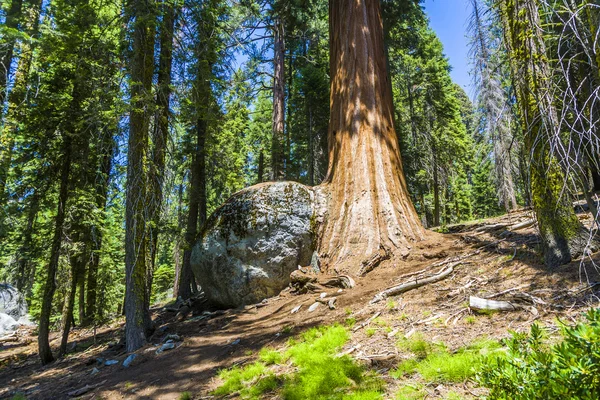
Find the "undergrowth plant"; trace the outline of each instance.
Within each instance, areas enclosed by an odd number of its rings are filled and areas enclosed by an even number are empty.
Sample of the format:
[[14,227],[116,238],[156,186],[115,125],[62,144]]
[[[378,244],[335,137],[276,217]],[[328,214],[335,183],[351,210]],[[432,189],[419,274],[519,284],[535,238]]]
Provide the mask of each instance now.
[[479,382],[490,389],[489,399],[517,399],[521,400],[546,399],[567,399],[590,400],[600,398],[600,309],[592,309],[586,315],[586,321],[571,327],[563,326],[560,342],[552,346],[547,343],[545,331],[536,324],[532,326],[529,334],[514,333],[506,342],[508,349],[506,355],[490,357],[478,376]]
[[397,343],[398,349],[411,353],[412,357],[400,363],[396,369],[391,372],[391,376],[398,379],[408,375],[418,374],[425,381],[435,383],[460,382],[472,377],[477,373],[477,369],[483,362],[487,354],[496,350],[501,346],[498,342],[491,340],[480,340],[451,353],[444,344],[427,342],[421,335],[417,334],[409,339],[402,339]]
[[[212,393],[217,396],[226,396],[235,394],[244,399],[262,399],[266,393],[278,394],[284,399],[292,400],[309,399],[334,399],[374,400],[382,398],[383,382],[373,373],[360,366],[350,356],[337,356],[339,351],[349,338],[349,332],[342,326],[332,326],[309,329],[297,339],[289,339],[287,352],[282,352],[269,348],[262,349],[259,354],[259,361],[243,368],[236,367],[222,371],[219,375],[224,383]],[[284,374],[277,374],[277,367],[284,365],[288,371],[291,363],[295,372]]]

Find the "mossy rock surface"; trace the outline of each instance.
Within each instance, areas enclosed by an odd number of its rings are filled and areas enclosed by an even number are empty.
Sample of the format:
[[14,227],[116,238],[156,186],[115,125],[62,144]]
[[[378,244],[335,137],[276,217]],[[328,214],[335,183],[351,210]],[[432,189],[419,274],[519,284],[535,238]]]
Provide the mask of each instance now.
[[211,215],[204,227],[193,249],[192,256],[192,269],[199,284],[209,300],[214,303],[226,307],[236,307],[254,303],[276,295],[289,284],[291,274],[299,265],[305,266],[310,264],[315,242],[314,222],[315,210],[315,192],[311,188],[295,182],[275,182],[260,184],[243,190],[235,194],[222,206]]

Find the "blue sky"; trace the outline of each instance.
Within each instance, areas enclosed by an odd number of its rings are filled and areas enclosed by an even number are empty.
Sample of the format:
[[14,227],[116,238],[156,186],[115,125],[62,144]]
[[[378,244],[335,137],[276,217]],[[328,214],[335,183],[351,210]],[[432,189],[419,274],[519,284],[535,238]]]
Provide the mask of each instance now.
[[444,52],[453,68],[451,73],[452,79],[464,89],[471,98],[472,93],[471,86],[471,79],[469,75],[470,68],[468,54],[468,42],[465,36],[469,11],[468,0],[425,0],[424,4],[426,12],[430,19],[430,25],[437,34],[444,46]]

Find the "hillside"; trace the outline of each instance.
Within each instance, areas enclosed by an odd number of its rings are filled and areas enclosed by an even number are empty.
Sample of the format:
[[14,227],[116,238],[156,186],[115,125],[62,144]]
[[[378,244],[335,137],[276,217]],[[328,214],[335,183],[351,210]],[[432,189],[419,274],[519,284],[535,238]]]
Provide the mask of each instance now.
[[[529,211],[518,211],[501,217],[448,228],[452,233],[443,234],[431,233],[428,240],[418,243],[407,258],[386,260],[363,278],[355,278],[356,286],[350,289],[325,288],[303,294],[294,294],[290,288],[259,304],[235,310],[208,311],[199,306],[181,322],[172,306],[152,308],[152,314],[158,328],[148,345],[136,352],[137,356],[127,369],[122,364],[127,355],[122,345],[118,344],[123,332],[123,319],[96,330],[76,329],[71,333],[67,357],[45,367],[39,365],[33,332],[20,332],[19,340],[2,343],[0,349],[0,398],[9,398],[20,392],[29,399],[74,398],[80,388],[84,399],[177,399],[186,392],[196,399],[212,397],[211,392],[223,383],[216,375],[221,369],[249,365],[256,360],[261,349],[267,347],[280,350],[289,347],[288,339],[317,326],[336,324],[344,325],[350,337],[341,350],[381,378],[386,398],[392,398],[402,388],[415,388],[412,398],[473,398],[485,393],[471,378],[452,383],[449,379],[425,378],[419,373],[409,373],[399,377],[395,370],[400,363],[411,358],[411,350],[406,341],[414,338],[438,345],[442,342],[451,353],[483,338],[500,339],[508,337],[508,330],[527,331],[534,321],[556,332],[558,320],[570,323],[578,319],[583,311],[597,303],[597,289],[598,273],[590,263],[578,260],[551,270],[544,267],[537,251],[538,241],[534,225],[511,231],[506,227],[526,226],[531,217]],[[377,292],[401,283],[433,275],[453,265],[453,272],[444,279],[370,305]],[[478,313],[469,308],[469,296],[509,301],[518,307],[513,312]],[[308,309],[323,292],[337,299],[334,310],[322,303],[312,312]],[[168,337],[174,339],[175,348],[156,354],[156,349]],[[290,373],[290,363],[270,367],[276,375]],[[110,366],[99,363],[99,359],[120,361]],[[276,391],[265,394],[261,398],[279,398]],[[582,221],[589,221],[589,214],[578,214]],[[58,336],[54,333],[51,344],[58,344]],[[600,258],[594,254],[592,261],[599,262]]]

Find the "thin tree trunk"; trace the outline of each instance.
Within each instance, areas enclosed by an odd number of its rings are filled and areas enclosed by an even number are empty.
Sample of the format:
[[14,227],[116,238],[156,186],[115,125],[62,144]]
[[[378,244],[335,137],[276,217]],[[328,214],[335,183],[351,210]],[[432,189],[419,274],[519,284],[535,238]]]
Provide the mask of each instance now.
[[[78,319],[80,326],[86,320],[85,305],[85,284],[86,280],[85,267],[87,260],[87,256],[85,262],[81,266],[81,270],[78,275],[78,283],[77,281],[78,289]],[[86,244],[86,255],[88,251],[87,247],[90,243]]]
[[[179,295],[179,286],[181,277],[182,263],[182,257],[181,253],[182,247],[182,241],[179,235],[178,235],[173,253],[174,258],[175,270],[175,276],[173,290],[173,297],[178,299]],[[183,184],[180,184],[178,188],[178,199],[177,216],[178,232],[182,231],[184,226],[183,221],[183,217],[182,213],[183,207]]]
[[315,155],[314,144],[313,119],[313,113],[312,104],[310,104],[310,101],[306,101],[307,105],[308,139],[308,170],[309,186],[315,186]]
[[257,183],[259,183],[263,182],[264,178],[264,153],[263,149],[261,149],[259,155],[258,167],[257,176]]
[[285,147],[284,158],[283,162],[285,179],[287,180],[294,179],[292,176],[291,153],[291,142],[292,120],[289,116],[292,114],[291,107],[291,101],[288,100],[292,98],[293,82],[293,77],[294,67],[293,58],[290,53],[288,71],[287,69],[288,76],[286,82],[287,89],[288,93],[287,112],[288,118],[285,119],[285,123],[286,127],[285,132]]
[[[97,283],[103,239],[103,226],[92,226],[90,233],[90,245],[91,251],[87,277],[86,309],[85,311],[86,317],[85,324],[98,323],[97,295]],[[111,132],[104,132],[103,157],[100,171],[100,175],[97,179],[96,196],[96,201],[97,209],[101,211],[104,215],[106,211],[106,207],[110,178],[110,174],[112,167],[112,159],[115,146]]]
[[384,49],[382,20],[379,0],[358,0],[351,2],[340,0],[331,0],[329,4],[330,30],[331,115],[329,129],[329,169],[323,186],[329,197],[328,216],[324,224],[319,249],[325,268],[358,272],[364,260],[381,251],[407,253],[411,246],[411,242],[424,238],[424,231],[408,194],[394,124],[391,86]]
[[38,344],[38,351],[42,364],[45,365],[54,361],[49,342],[49,332],[53,298],[56,287],[55,279],[58,266],[61,247],[66,208],[68,197],[69,178],[71,167],[71,157],[72,149],[70,136],[66,135],[63,141],[63,158],[60,173],[60,187],[54,231],[50,253],[50,257],[47,269],[46,278],[42,300],[42,306],[39,323]]
[[34,189],[28,211],[27,224],[20,241],[21,245],[18,252],[17,275],[16,282],[16,286],[19,291],[29,297],[31,293],[30,277],[33,275],[32,270],[33,268],[30,262],[32,257],[32,250],[35,245],[33,242],[33,232],[34,226],[40,207],[40,200],[45,195],[46,187],[42,189]]
[[274,33],[273,90],[272,138],[272,153],[271,157],[272,169],[272,180],[276,181],[283,179],[285,175],[284,166],[285,159],[284,150],[285,106],[285,49],[284,26],[281,18],[277,17],[273,29]]
[[146,307],[150,306],[151,291],[158,247],[158,238],[163,197],[166,145],[168,141],[169,131],[171,83],[172,55],[176,11],[170,0],[163,0],[163,18],[160,31],[160,48],[156,103],[157,107],[154,124],[152,160],[150,170],[150,190],[151,196],[149,203],[149,213],[151,222],[149,228],[149,264],[147,270],[147,284]]
[[151,112],[148,100],[151,90],[154,62],[153,63],[155,22],[153,14],[153,3],[133,2],[131,12],[135,20],[133,36],[133,54],[131,62],[131,104],[128,155],[126,210],[126,237],[125,242],[126,286],[125,307],[126,323],[125,327],[126,347],[128,352],[135,351],[145,343],[152,324],[146,299],[147,295],[147,206],[147,192],[148,188],[147,165],[149,119]]
[[[16,44],[16,40],[10,33],[8,40],[0,45],[0,117],[1,119],[4,109],[5,101],[7,97],[7,90],[14,53],[14,49]],[[18,30],[22,12],[22,0],[12,0],[10,3],[10,7],[6,12],[4,24],[5,28],[12,30]]]
[[191,268],[191,254],[198,227],[198,223],[202,224],[206,219],[206,197],[205,192],[206,188],[205,163],[205,145],[207,124],[205,119],[202,118],[197,121],[197,136],[196,151],[192,160],[188,215],[185,237],[185,247],[179,283],[178,296],[184,299],[190,298],[192,293],[192,284],[193,276]]
[[78,284],[82,270],[83,254],[77,254],[71,261],[71,282],[68,296],[67,297],[63,308],[62,323],[62,336],[58,355],[61,357],[66,354],[68,342],[68,338],[71,328],[71,324],[73,320],[75,298]]

